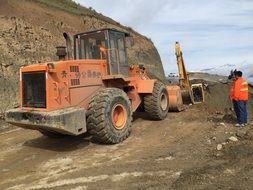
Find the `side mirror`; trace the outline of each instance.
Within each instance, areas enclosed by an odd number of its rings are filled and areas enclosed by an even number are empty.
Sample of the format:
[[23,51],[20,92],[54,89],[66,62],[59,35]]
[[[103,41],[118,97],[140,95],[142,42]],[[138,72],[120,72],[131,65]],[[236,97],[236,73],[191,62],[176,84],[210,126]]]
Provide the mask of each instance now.
[[129,37],[125,37],[125,43],[127,48],[129,48],[133,46],[134,44],[134,40],[132,36],[127,36]]

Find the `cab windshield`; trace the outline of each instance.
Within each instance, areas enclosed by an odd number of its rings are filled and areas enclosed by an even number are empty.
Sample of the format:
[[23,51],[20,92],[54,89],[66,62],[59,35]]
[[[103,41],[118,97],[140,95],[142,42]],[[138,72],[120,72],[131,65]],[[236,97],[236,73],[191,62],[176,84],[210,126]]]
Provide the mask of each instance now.
[[101,31],[101,32],[90,33],[81,35],[76,38],[76,58],[79,59],[100,59],[102,55],[100,49],[101,47],[106,48],[105,40],[105,36],[104,32]]

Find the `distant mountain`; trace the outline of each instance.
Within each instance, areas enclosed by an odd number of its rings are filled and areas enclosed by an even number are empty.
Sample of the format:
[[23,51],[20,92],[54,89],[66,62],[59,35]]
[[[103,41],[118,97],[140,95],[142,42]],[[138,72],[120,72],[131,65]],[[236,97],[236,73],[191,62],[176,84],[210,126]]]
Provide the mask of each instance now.
[[253,63],[241,63],[239,64],[227,64],[217,67],[209,68],[200,70],[202,71],[200,72],[206,72],[206,73],[222,75],[227,76],[230,74],[230,71],[235,69],[239,70],[243,72],[243,76],[249,81],[249,83],[253,84]]
[[222,73],[220,74],[227,72],[229,68],[231,70],[230,68],[234,68],[237,66],[234,64],[226,64],[218,67],[214,67],[200,70],[203,72],[209,72],[213,73],[214,71],[219,72],[214,74],[218,74]]

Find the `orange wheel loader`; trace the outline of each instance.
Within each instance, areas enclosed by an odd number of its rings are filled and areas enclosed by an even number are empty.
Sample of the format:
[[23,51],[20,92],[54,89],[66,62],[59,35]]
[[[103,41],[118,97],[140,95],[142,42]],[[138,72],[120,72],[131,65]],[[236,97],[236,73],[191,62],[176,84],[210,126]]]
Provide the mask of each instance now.
[[[166,118],[170,104],[173,108],[177,107],[177,101],[181,96],[179,87],[172,88],[155,79],[150,79],[144,66],[138,65],[128,65],[126,50],[126,40],[130,38],[129,34],[113,29],[103,29],[99,30],[76,34],[73,38],[64,32],[67,47],[57,47],[57,54],[60,60],[41,64],[35,64],[20,68],[20,108],[6,111],[6,121],[12,124],[23,128],[37,130],[46,136],[54,137],[62,134],[76,136],[84,133],[88,131],[97,142],[112,144],[118,143],[124,140],[129,136],[132,119],[132,114],[142,103],[150,118],[154,120],[161,120]],[[171,94],[171,102],[168,94]]]

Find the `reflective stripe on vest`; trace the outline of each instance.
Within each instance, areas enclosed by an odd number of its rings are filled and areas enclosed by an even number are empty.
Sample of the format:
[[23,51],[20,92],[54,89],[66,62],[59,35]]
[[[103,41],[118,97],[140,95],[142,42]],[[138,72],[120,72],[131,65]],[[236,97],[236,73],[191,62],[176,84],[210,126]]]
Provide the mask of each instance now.
[[248,85],[247,81],[243,80],[241,83],[241,85],[240,92],[244,92],[248,91]]
[[240,90],[241,92],[248,91],[248,88],[241,88]]

